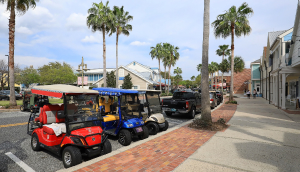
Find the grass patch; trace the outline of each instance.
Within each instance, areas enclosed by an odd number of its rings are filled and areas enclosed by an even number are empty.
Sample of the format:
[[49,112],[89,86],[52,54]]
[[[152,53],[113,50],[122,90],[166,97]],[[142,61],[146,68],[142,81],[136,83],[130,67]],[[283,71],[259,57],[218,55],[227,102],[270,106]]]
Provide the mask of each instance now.
[[63,103],[63,99],[56,99],[50,98],[49,101],[50,104],[59,104]]
[[[58,104],[63,103],[63,99],[56,99],[50,98],[49,101],[50,104]],[[6,101],[0,101],[0,106],[2,106],[2,108],[8,109],[9,107],[10,109],[9,102],[9,100],[4,100]],[[16,107],[11,107],[11,108],[16,109],[20,108],[18,107],[22,105],[23,105],[23,100],[18,100],[16,101],[18,106]]]
[[[0,106],[5,106],[9,105],[9,101],[5,100],[6,101],[1,100],[3,101],[0,101]],[[21,100],[17,100],[17,105],[22,105],[23,103],[23,101]]]
[[226,104],[237,104],[237,101],[228,101],[226,102],[224,103]]

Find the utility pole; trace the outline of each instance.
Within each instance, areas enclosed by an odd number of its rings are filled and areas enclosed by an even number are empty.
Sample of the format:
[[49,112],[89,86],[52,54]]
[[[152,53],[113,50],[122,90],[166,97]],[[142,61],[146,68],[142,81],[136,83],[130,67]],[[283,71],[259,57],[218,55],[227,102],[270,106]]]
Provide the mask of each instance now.
[[[84,64],[84,59],[82,56],[82,60],[81,64],[78,65],[78,70],[75,70],[82,74],[82,82],[81,80],[82,84],[82,89],[83,87],[84,75],[84,71],[85,73],[88,69],[87,68],[87,64]],[[81,66],[82,69],[80,69]]]
[[9,86],[9,81],[10,83],[9,78],[9,55],[4,55],[8,57],[8,77],[7,81],[8,85],[8,89],[10,89]]

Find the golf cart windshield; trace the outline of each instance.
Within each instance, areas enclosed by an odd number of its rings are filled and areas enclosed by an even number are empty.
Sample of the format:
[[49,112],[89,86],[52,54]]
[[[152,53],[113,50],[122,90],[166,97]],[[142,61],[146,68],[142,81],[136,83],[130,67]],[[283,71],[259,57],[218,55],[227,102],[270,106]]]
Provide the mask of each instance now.
[[160,113],[162,112],[161,109],[159,95],[159,93],[153,92],[148,92],[146,93],[149,105],[150,111],[152,113]]
[[96,126],[96,122],[92,121],[100,118],[100,114],[98,111],[98,103],[97,101],[98,95],[86,95],[82,94],[80,95],[67,95],[66,98],[67,112],[67,116],[69,121],[69,125],[70,131],[86,127]]
[[139,116],[140,108],[140,102],[138,96],[138,94],[124,94],[123,96],[122,94],[121,103],[121,109],[126,111],[126,114],[124,115],[134,115]]

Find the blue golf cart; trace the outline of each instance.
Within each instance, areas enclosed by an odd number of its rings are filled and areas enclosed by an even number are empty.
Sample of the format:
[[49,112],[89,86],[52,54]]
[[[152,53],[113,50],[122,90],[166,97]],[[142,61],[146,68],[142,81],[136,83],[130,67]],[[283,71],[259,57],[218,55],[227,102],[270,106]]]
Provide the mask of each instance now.
[[100,124],[107,134],[120,137],[118,139],[119,143],[125,146],[129,145],[131,143],[133,136],[137,136],[141,139],[148,138],[149,134],[148,128],[144,125],[143,116],[143,109],[137,96],[139,92],[135,90],[131,90],[112,88],[100,87],[102,88],[94,88],[92,89],[98,91],[101,98],[99,100],[99,110],[103,116],[103,120],[101,124]]

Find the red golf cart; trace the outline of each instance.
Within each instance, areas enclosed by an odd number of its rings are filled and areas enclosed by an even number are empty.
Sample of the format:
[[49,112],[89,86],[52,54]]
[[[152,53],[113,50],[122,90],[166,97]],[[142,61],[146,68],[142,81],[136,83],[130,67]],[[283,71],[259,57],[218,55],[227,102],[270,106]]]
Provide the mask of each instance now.
[[28,125],[28,133],[32,135],[31,142],[31,146],[34,151],[38,151],[43,148],[48,150],[62,157],[64,167],[67,168],[78,164],[82,162],[82,156],[94,157],[94,156],[106,154],[112,151],[111,144],[100,126],[96,126],[95,124],[103,119],[98,111],[98,97],[99,93],[97,91],[84,89],[78,87],[67,85],[58,84],[58,85],[35,86],[31,90],[32,93],[38,95],[49,96],[63,99],[63,104],[46,104],[40,108],[39,114],[31,112]]

